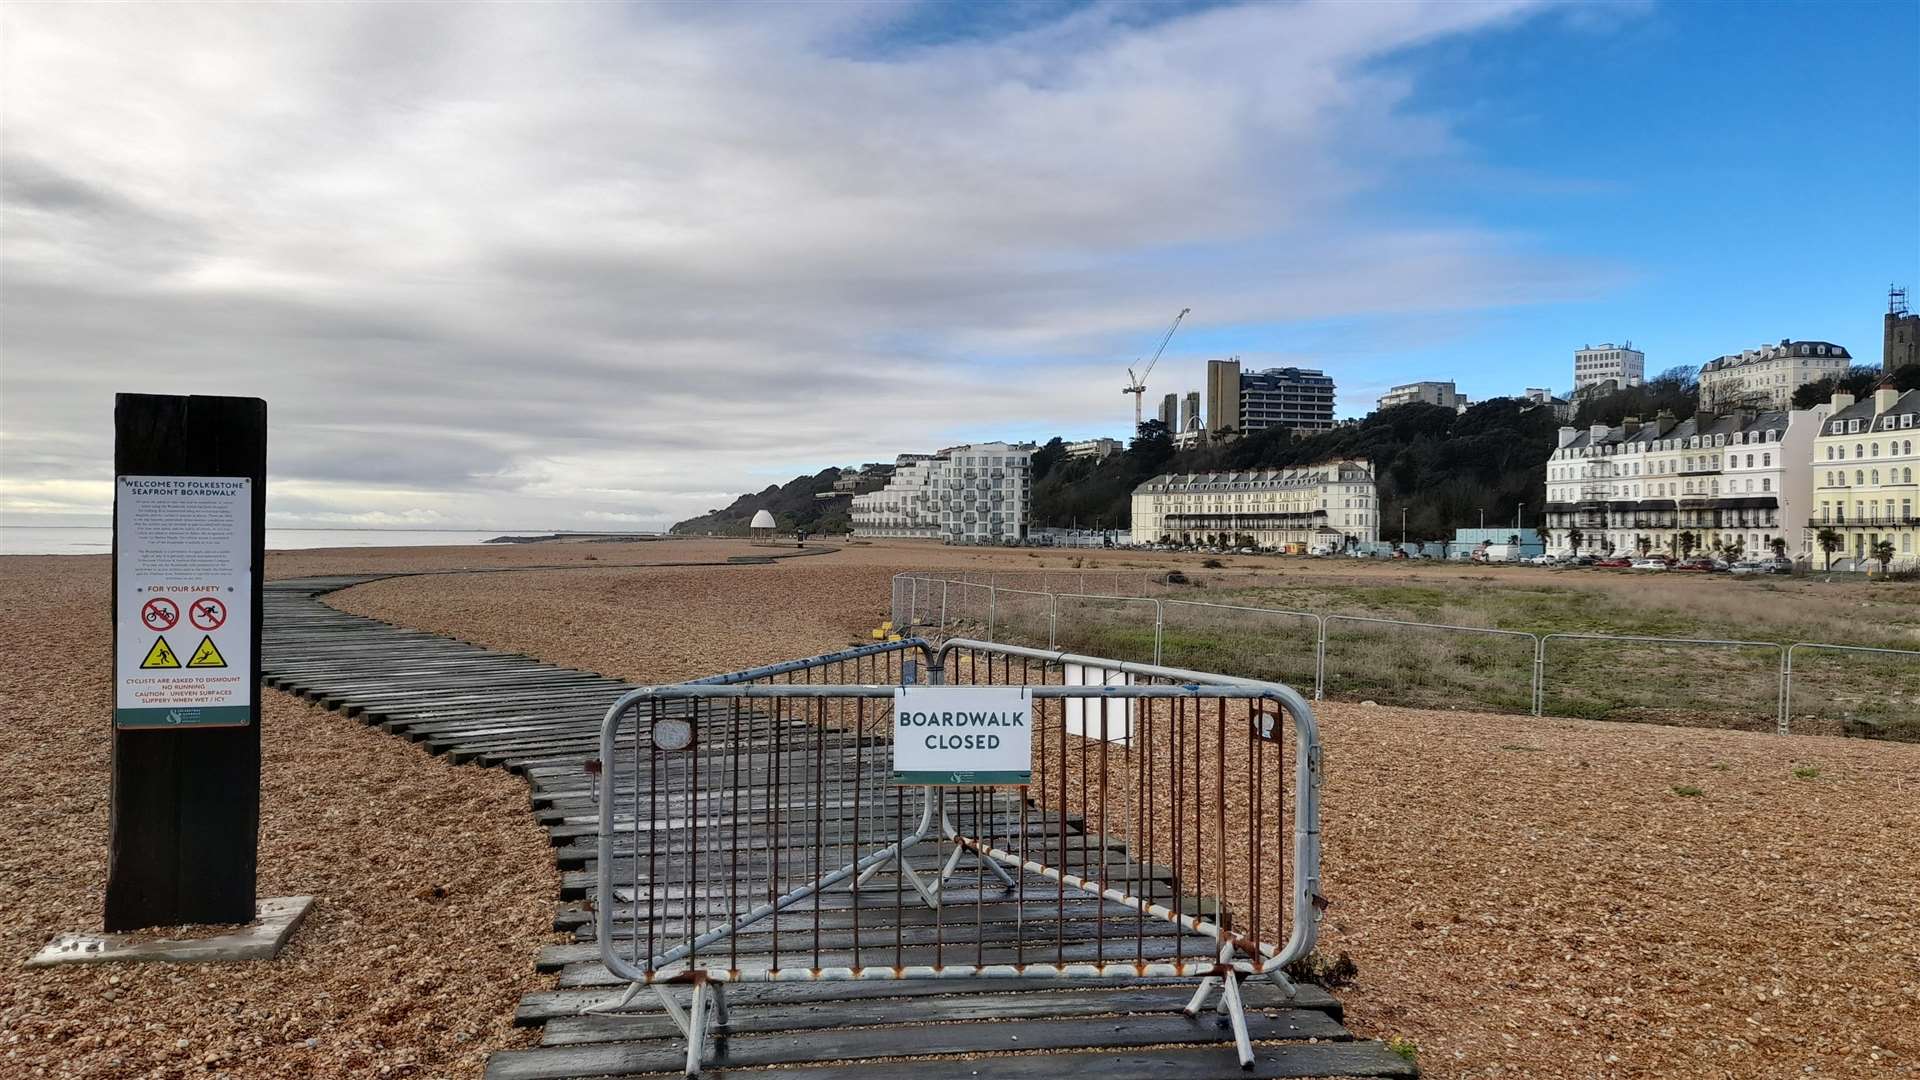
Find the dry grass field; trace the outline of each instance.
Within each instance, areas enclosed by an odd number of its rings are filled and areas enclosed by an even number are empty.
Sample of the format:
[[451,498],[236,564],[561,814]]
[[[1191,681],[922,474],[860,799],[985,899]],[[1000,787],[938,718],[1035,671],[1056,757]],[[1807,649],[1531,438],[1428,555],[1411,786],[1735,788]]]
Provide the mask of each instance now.
[[[1441,1077],[1920,1077],[1920,867],[1920,745],[1328,702],[1321,709],[1327,755],[1325,952],[1352,956],[1359,976],[1339,993],[1359,1034],[1411,1039],[1426,1075]],[[517,1038],[506,1026],[513,999],[530,986],[556,891],[549,853],[516,780],[438,761],[351,722],[269,694],[263,890],[317,892],[323,899],[285,962],[260,968],[34,972],[17,965],[54,932],[96,925],[103,869],[107,721],[104,559],[0,561],[22,603],[3,616],[12,635],[59,630],[5,674],[5,810],[15,841],[0,862],[10,963],[0,998],[0,1074],[305,1076],[474,1075],[485,1052]],[[739,541],[661,543],[283,553],[269,557],[269,575],[559,565],[509,574],[449,574],[377,581],[333,596],[339,608],[635,680],[660,682],[829,650],[861,639],[886,613],[889,577],[900,568],[988,571],[1200,569],[1197,559],[958,550],[881,544],[764,566],[669,566],[749,553]],[[1431,588],[1458,595],[1512,586],[1590,591],[1593,604],[1685,611],[1762,595],[1723,580],[1638,580],[1511,569],[1490,584],[1476,568],[1333,565],[1291,560],[1260,568],[1249,589]],[[1751,623],[1817,617],[1898,626],[1895,594],[1850,583],[1793,582],[1787,604],[1744,613]]]

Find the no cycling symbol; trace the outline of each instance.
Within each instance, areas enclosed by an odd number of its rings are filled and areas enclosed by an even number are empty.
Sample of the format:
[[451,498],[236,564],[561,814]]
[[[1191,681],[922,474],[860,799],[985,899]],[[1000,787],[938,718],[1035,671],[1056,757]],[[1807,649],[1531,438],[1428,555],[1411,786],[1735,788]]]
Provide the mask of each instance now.
[[222,626],[227,616],[227,612],[223,602],[213,597],[202,597],[194,600],[189,607],[189,618],[194,627],[208,631],[214,630]]
[[147,601],[140,610],[143,623],[147,628],[158,631],[170,630],[178,621],[179,611],[177,604],[169,598],[157,597]]

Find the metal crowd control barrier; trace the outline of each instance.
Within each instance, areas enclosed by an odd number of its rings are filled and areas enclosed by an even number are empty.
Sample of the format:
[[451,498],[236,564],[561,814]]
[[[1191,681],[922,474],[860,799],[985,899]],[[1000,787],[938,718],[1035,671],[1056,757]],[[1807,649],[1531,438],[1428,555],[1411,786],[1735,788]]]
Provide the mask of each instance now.
[[[619,1009],[652,985],[688,1041],[687,1074],[700,1072],[707,1032],[727,1027],[725,987],[735,982],[989,978],[1126,979],[1199,978],[1188,1014],[1208,1004],[1229,1018],[1243,1067],[1253,1062],[1239,984],[1262,976],[1292,992],[1283,969],[1312,950],[1318,923],[1320,743],[1309,702],[1286,685],[958,638],[935,651],[915,638],[685,684],[632,690],[609,709],[602,726],[596,935],[602,962],[629,986],[624,996],[595,1010]],[[894,693],[923,685],[1021,687],[1031,703],[1032,775],[1019,787],[929,785],[909,796],[890,771]],[[665,991],[672,983],[692,986],[686,1007]],[[862,672],[894,675],[867,683],[835,682]]]
[[1778,733],[1789,734],[1792,719],[1793,661],[1796,650],[1830,651],[1843,653],[1897,656],[1903,656],[1920,660],[1920,650],[1909,650],[1803,642],[1799,642],[1786,647],[1782,661],[1781,711]]

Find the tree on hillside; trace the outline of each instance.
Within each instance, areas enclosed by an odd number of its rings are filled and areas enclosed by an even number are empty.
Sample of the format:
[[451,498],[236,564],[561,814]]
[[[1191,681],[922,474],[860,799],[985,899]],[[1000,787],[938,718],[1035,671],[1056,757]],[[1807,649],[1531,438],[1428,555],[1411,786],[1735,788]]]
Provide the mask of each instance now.
[[1858,400],[1870,395],[1884,378],[1896,389],[1903,392],[1920,387],[1920,365],[1911,365],[1897,368],[1889,374],[1876,366],[1855,364],[1845,373],[1802,385],[1793,392],[1792,408],[1805,409],[1829,402],[1836,391],[1852,394]]
[[1816,534],[1816,543],[1825,555],[1825,569],[1830,571],[1833,552],[1841,549],[1844,543],[1842,535],[1832,528],[1822,528]]
[[1061,437],[1055,436],[1031,454],[1029,475],[1032,481],[1037,482],[1044,478],[1053,468],[1066,457],[1065,443]]
[[1584,427],[1594,424],[1617,425],[1631,415],[1648,422],[1663,412],[1670,412],[1678,421],[1690,418],[1696,411],[1698,395],[1697,373],[1690,367],[1673,367],[1636,387],[1622,388],[1611,394],[1588,398],[1581,402],[1575,417],[1575,426]]

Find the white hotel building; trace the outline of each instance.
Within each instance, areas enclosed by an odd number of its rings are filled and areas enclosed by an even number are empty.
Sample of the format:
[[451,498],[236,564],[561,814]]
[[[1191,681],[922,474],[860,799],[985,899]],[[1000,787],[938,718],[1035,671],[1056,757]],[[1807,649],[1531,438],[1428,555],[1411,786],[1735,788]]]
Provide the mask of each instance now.
[[1769,554],[1780,539],[1789,557],[1807,557],[1812,538],[1805,526],[1813,501],[1813,442],[1832,406],[1824,405],[1810,410],[1701,414],[1682,422],[1667,413],[1646,424],[1630,418],[1618,427],[1561,428],[1557,447],[1548,464],[1546,519],[1551,553],[1573,552],[1573,532],[1580,532],[1580,552],[1637,554],[1643,551],[1678,553],[1682,533],[1692,533],[1695,551],[1708,552],[1736,547],[1752,557]]
[[1034,445],[997,442],[954,447],[932,455],[899,455],[892,479],[880,490],[853,497],[851,513],[855,536],[865,538],[938,539],[950,544],[1014,544],[1026,539],[1031,486],[1029,467]]
[[1813,462],[1817,511],[1807,523],[1813,531],[1828,527],[1842,536],[1842,546],[1835,559],[1870,560],[1874,545],[1886,540],[1894,545],[1894,565],[1911,565],[1920,560],[1920,433],[1920,389],[1901,393],[1888,387],[1856,402],[1849,394],[1834,394],[1828,416],[1814,447]]
[[1779,343],[1717,358],[1702,366],[1699,376],[1699,408],[1718,411],[1741,407],[1785,410],[1791,407],[1793,393],[1801,386],[1833,376],[1844,375],[1852,361],[1845,348],[1830,342],[1783,340]]
[[1163,542],[1232,544],[1237,537],[1251,537],[1256,546],[1276,548],[1292,545],[1341,547],[1378,541],[1379,511],[1374,473],[1368,460],[1348,459],[1295,468],[1226,473],[1158,475],[1136,488],[1131,498],[1131,541],[1137,545]]

